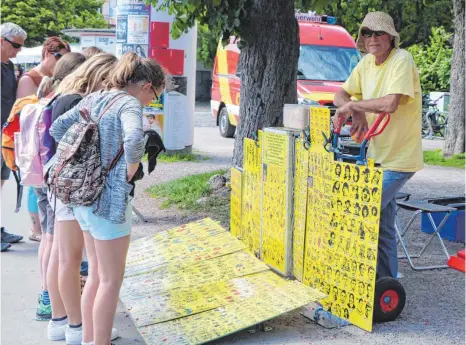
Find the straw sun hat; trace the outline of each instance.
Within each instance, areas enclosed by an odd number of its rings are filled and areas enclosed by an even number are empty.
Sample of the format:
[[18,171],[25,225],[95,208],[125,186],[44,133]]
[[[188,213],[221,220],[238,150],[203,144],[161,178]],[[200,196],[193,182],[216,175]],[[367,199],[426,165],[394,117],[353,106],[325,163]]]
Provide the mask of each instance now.
[[383,12],[369,12],[365,17],[360,27],[357,38],[356,43],[358,49],[363,52],[367,52],[364,45],[364,38],[361,33],[362,29],[366,28],[373,31],[383,31],[389,34],[394,38],[394,44],[395,48],[398,48],[400,39],[399,35],[395,29],[394,22],[391,16]]

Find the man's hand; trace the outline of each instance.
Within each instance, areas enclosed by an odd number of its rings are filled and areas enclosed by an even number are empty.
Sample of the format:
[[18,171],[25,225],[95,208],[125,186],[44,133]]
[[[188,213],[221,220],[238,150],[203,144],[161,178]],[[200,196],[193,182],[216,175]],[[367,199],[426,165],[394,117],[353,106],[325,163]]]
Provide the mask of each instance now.
[[361,112],[353,111],[352,116],[352,123],[350,131],[350,134],[353,135],[357,133],[366,133],[368,130],[368,124],[366,116],[364,112]]
[[348,119],[352,114],[353,110],[352,112],[351,106],[352,102],[347,102],[347,103],[337,109],[335,114],[332,119],[334,129],[339,128],[345,125]]

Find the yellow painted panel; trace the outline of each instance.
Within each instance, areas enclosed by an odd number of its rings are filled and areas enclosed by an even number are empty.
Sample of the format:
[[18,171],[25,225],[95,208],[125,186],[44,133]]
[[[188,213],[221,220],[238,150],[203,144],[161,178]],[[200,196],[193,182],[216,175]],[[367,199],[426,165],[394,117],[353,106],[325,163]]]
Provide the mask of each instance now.
[[308,188],[307,186],[308,180],[309,153],[303,146],[303,139],[296,139],[295,152],[295,174],[294,197],[294,217],[293,240],[293,275],[301,282],[303,278],[304,253],[305,237]]
[[258,254],[260,245],[260,228],[261,182],[261,146],[262,131],[259,132],[258,142],[247,138],[244,139],[243,150],[243,156],[242,207],[242,230],[241,239],[251,253]]
[[231,168],[231,190],[230,213],[230,230],[231,234],[235,237],[241,237],[241,213],[242,203],[241,199],[242,191],[242,174],[240,170],[236,168]]
[[176,345],[189,345],[202,344],[249,327],[297,308],[323,297],[322,294],[295,281],[286,281],[271,272],[264,272],[236,280],[236,289],[240,295],[249,290],[249,297],[240,299],[234,303],[226,303],[222,306],[211,310],[170,321],[141,328],[139,330],[145,341],[149,345],[155,344]]
[[287,181],[288,165],[287,167],[289,138],[286,134],[282,134],[271,132],[263,132],[263,151],[262,214],[261,237],[262,244],[261,249],[261,259],[279,272],[286,274],[287,238]]
[[311,108],[311,148],[309,154],[309,182],[307,216],[307,225],[305,243],[304,283],[325,293],[330,297],[320,300],[324,307],[335,315],[346,319],[355,325],[368,331],[372,331],[372,322],[378,237],[383,170],[369,166],[358,166],[354,164],[335,162],[331,154],[324,151],[322,132],[330,134],[330,115],[320,108]]

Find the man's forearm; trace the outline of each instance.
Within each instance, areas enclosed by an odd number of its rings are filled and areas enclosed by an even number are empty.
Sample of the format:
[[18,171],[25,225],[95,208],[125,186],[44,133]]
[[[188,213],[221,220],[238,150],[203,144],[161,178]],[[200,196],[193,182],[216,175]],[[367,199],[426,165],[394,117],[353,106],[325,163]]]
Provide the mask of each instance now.
[[337,92],[334,97],[334,105],[338,107],[340,107],[347,103],[351,101],[351,96],[342,89],[338,91]]
[[386,112],[391,113],[396,111],[399,103],[400,95],[390,95],[376,99],[357,101],[359,102],[351,102],[350,109],[356,112],[366,112],[375,113]]

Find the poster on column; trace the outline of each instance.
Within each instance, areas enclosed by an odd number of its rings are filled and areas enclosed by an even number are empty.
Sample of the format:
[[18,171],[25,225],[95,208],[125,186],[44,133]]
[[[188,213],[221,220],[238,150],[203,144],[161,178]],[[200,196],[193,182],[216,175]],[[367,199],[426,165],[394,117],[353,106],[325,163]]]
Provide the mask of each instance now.
[[164,141],[165,147],[169,150],[180,150],[185,148],[186,137],[188,128],[185,125],[187,118],[186,110],[188,101],[187,96],[187,77],[172,77],[174,85],[172,90],[167,92],[164,97]]
[[150,6],[146,5],[141,1],[133,0],[118,0],[117,7],[116,39],[117,43],[116,50],[117,58],[128,52],[133,52],[142,57],[147,57],[149,54],[149,38],[150,16]]

